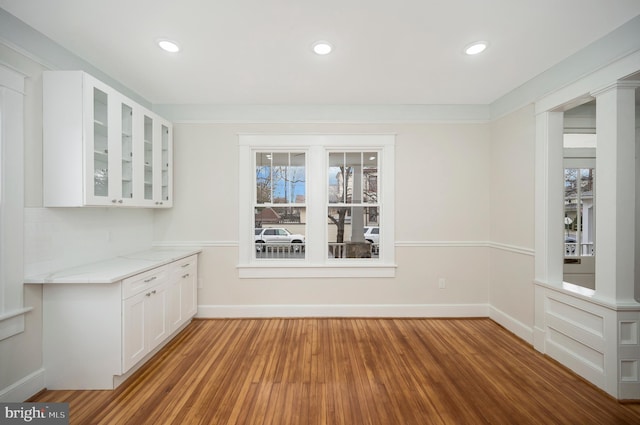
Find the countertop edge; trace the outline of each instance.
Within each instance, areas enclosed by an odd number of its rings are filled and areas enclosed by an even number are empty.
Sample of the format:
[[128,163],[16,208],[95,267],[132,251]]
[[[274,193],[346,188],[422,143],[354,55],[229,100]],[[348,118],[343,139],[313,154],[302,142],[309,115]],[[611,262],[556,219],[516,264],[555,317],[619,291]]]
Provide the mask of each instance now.
[[[73,267],[57,270],[47,273],[24,277],[24,284],[99,284],[112,284],[132,276],[148,271],[202,252],[202,248],[164,248],[152,249],[125,254],[95,262]],[[119,262],[123,263],[122,267],[110,274],[109,269],[115,269]],[[159,258],[143,258],[146,257],[156,257],[161,253],[167,253]]]

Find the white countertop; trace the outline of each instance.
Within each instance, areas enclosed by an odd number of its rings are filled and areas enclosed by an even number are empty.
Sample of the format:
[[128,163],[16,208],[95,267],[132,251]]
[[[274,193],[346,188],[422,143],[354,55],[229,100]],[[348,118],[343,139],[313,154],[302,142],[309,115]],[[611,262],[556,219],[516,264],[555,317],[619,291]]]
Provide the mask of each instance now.
[[201,249],[176,248],[157,248],[128,254],[97,262],[44,274],[26,277],[24,283],[31,284],[47,284],[114,283],[134,275],[187,257],[201,252]]

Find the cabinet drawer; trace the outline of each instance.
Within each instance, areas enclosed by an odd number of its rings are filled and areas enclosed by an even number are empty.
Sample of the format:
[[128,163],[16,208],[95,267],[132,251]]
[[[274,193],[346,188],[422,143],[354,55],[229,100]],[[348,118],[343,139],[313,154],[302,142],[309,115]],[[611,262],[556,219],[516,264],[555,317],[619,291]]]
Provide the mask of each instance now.
[[193,275],[197,274],[197,255],[194,255],[177,261],[171,264],[172,280],[178,280],[184,277],[188,274]]
[[123,280],[122,289],[122,298],[125,299],[142,292],[149,288],[150,288],[166,281],[169,271],[168,266],[164,266],[138,274]]

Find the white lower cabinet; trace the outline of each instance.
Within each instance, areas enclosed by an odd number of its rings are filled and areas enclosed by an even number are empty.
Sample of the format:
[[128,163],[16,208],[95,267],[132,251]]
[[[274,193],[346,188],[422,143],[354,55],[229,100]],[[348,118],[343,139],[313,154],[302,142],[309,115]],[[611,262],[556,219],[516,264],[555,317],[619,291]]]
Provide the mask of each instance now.
[[169,318],[170,305],[178,304],[180,300],[169,296],[167,287],[170,283],[169,278],[170,271],[175,265],[171,264],[125,279],[122,284],[123,299],[122,304],[122,334],[123,372],[127,371],[147,355],[151,350],[157,346],[170,334]]
[[169,298],[166,283],[155,286],[147,292],[138,294],[128,299],[123,301],[123,370],[127,371],[142,359],[154,348],[160,344],[169,334],[169,303],[173,304],[177,301]]
[[134,275],[113,283],[101,283],[45,284],[43,294],[44,336],[44,361],[46,373],[46,388],[51,389],[113,389],[189,322],[197,311],[197,254]]

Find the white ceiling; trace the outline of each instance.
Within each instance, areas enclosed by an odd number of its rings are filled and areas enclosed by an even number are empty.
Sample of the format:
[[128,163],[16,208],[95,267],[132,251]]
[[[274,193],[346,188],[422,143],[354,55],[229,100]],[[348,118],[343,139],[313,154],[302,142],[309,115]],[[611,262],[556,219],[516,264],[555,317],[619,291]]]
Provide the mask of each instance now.
[[[488,104],[640,14],[639,0],[222,0],[0,0],[0,6],[7,11],[155,104],[251,104],[255,105],[386,104]],[[488,40],[491,47],[483,54],[472,58],[462,54],[463,47],[475,40]],[[158,37],[174,38],[183,47],[179,54],[167,54],[154,45]],[[336,48],[329,56],[317,56],[311,52],[311,44],[318,39],[329,40]]]

